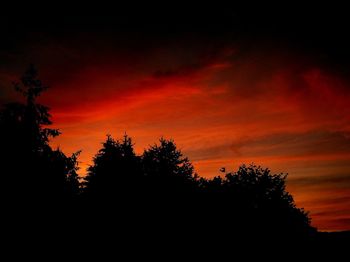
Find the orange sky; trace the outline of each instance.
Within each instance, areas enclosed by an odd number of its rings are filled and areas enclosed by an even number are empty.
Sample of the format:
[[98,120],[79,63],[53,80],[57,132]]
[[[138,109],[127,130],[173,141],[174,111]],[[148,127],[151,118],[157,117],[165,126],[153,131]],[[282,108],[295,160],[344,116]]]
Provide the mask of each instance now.
[[[139,154],[162,136],[172,138],[193,163],[198,174],[207,177],[219,175],[221,166],[234,171],[242,163],[255,163],[269,168],[274,172],[288,172],[288,188],[295,198],[297,205],[310,211],[313,225],[322,230],[350,230],[350,86],[346,79],[304,55],[280,49],[252,45],[246,48],[239,45],[226,44],[217,46],[212,43],[200,45],[201,39],[174,43],[167,41],[148,46],[143,50],[131,49],[122,44],[108,43],[104,50],[87,35],[77,41],[74,48],[67,47],[67,42],[53,42],[37,41],[22,51],[29,54],[25,58],[17,53],[8,55],[4,58],[18,60],[17,64],[2,70],[0,76],[2,86],[14,79],[23,71],[23,61],[30,61],[34,57],[45,81],[52,88],[41,98],[41,102],[51,107],[54,124],[63,134],[51,142],[68,154],[82,149],[80,158],[82,175],[108,133],[118,139],[126,132],[134,139],[136,150]],[[14,96],[9,90],[2,91],[8,97]]]

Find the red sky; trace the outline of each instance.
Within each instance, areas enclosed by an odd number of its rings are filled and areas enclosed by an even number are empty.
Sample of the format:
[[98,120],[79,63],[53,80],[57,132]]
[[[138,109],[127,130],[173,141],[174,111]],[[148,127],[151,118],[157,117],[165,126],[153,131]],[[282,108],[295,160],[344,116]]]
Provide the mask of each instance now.
[[35,35],[36,40],[17,50],[0,54],[9,63],[1,68],[0,77],[2,102],[14,96],[8,84],[23,72],[27,62],[35,60],[43,80],[52,87],[41,99],[42,103],[51,106],[54,124],[63,134],[51,142],[67,153],[83,150],[80,158],[82,175],[108,133],[119,139],[126,131],[134,140],[138,154],[161,137],[172,138],[193,163],[198,174],[207,177],[220,175],[219,168],[224,167],[229,170],[236,170],[239,165],[253,163],[268,167],[275,173],[283,172],[288,173],[288,189],[293,195],[298,206],[310,211],[313,225],[322,230],[350,230],[350,88],[348,80],[333,70],[318,63],[314,58],[298,52],[267,45],[219,44],[206,38],[173,41],[169,40],[151,41],[141,50],[125,43],[103,42],[103,46],[88,34],[56,41]]

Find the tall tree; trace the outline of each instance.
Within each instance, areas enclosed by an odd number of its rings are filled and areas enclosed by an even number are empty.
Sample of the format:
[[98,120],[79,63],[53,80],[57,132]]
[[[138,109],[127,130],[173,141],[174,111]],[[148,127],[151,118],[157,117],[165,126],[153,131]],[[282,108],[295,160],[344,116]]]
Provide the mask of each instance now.
[[93,159],[93,165],[88,168],[88,172],[84,182],[85,187],[84,192],[87,197],[95,199],[102,198],[105,200],[124,200],[136,193],[139,188],[142,177],[140,162],[140,158],[135,154],[131,138],[126,135],[124,136],[123,140],[114,140],[109,134],[102,147]]
[[197,176],[194,172],[194,169],[192,164],[187,157],[183,156],[182,152],[177,147],[173,140],[167,140],[161,137],[159,146],[156,144],[145,150],[142,157],[142,161],[145,175],[149,184],[149,187],[152,192],[159,192],[172,194],[176,193],[178,194],[191,193],[195,191]]
[[79,184],[77,172],[77,153],[71,157],[67,157],[60,149],[52,149],[49,144],[49,140],[59,135],[59,130],[46,127],[52,124],[50,119],[49,108],[41,104],[37,103],[37,99],[47,87],[38,78],[38,72],[32,64],[21,78],[19,82],[15,82],[14,86],[17,92],[21,93],[25,99],[25,103],[12,103],[5,105],[0,114],[1,166],[3,172],[1,172],[1,180],[3,191],[7,200],[31,200],[42,201],[50,199],[55,199],[60,200],[71,197],[79,192]]

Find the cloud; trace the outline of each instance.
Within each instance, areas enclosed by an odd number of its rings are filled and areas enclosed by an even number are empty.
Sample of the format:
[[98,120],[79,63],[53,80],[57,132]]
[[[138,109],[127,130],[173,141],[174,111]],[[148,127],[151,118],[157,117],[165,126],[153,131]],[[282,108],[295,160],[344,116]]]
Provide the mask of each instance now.
[[[341,189],[342,188],[346,188],[350,189],[350,173],[340,174],[335,174],[333,173],[328,175],[320,174],[316,174],[313,176],[304,177],[292,178],[289,182],[299,187],[306,187],[310,188],[310,187],[335,188]],[[345,196],[341,197],[336,197],[336,200],[340,200],[338,199],[350,201],[350,196]],[[329,197],[326,198],[329,199]]]
[[[211,177],[220,174],[218,170],[223,166],[233,170],[241,164],[254,162],[271,168],[273,172],[289,172],[288,187],[300,205],[311,211],[315,225],[321,228],[349,228],[347,199],[349,195],[350,145],[350,86],[348,80],[328,70],[302,54],[280,48],[275,50],[257,44],[246,46],[242,43],[207,41],[203,39],[172,39],[146,40],[131,36],[126,40],[125,35],[113,38],[92,39],[92,35],[84,34],[71,38],[49,38],[39,34],[33,40],[18,46],[14,52],[0,54],[5,60],[0,66],[1,85],[23,70],[26,63],[36,58],[44,80],[52,88],[39,100],[51,107],[55,125],[64,133],[51,143],[69,153],[82,149],[82,174],[91,162],[92,157],[98,150],[107,133],[121,137],[126,130],[135,139],[136,149],[139,153],[162,136],[174,138],[180,148],[194,163],[196,170],[200,175]],[[1,89],[2,101],[9,100],[12,91]],[[344,215],[333,221],[332,213],[321,213],[327,210],[336,214],[345,209]],[[332,200],[321,199],[326,195]]]

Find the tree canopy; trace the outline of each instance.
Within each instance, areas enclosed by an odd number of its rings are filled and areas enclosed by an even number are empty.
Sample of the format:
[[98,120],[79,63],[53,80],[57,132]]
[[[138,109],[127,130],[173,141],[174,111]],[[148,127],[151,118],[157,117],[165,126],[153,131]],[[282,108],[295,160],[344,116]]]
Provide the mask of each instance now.
[[57,129],[53,129],[46,127],[52,124],[50,119],[49,108],[36,102],[41,93],[47,89],[38,78],[38,71],[31,65],[21,78],[19,82],[14,83],[15,89],[24,96],[26,102],[22,103],[17,102],[5,105],[0,114],[0,134],[1,146],[0,150],[2,171],[3,189],[4,196],[6,200],[18,199],[20,201],[28,201],[35,198],[35,201],[43,201],[49,199],[69,199],[78,194],[80,189],[77,172],[78,167],[77,162],[78,153],[73,154],[71,157],[67,157],[60,149],[53,149],[49,144],[49,140],[61,134]]
[[[90,198],[99,198],[103,197],[105,202],[107,200],[121,200],[125,194],[135,193],[135,190],[138,189],[140,180],[142,180],[140,157],[135,154],[131,138],[125,135],[122,141],[114,140],[109,134],[102,147],[93,159],[93,165],[89,167],[87,175],[84,179],[84,194]],[[117,197],[120,199],[115,199]]]
[[[52,122],[48,107],[38,103],[37,99],[47,88],[38,78],[38,71],[32,65],[25,73],[18,83],[14,83],[15,89],[26,98],[24,103],[11,103],[4,106],[0,113],[0,132],[1,183],[3,198],[9,202],[14,201],[77,201],[85,204],[96,203],[100,205],[107,203],[106,208],[120,212],[129,213],[141,212],[135,217],[142,216],[144,221],[149,221],[148,226],[156,221],[167,224],[167,228],[177,229],[181,232],[191,232],[195,234],[209,230],[238,237],[245,236],[273,236],[277,239],[287,237],[304,237],[313,233],[308,213],[296,206],[293,197],[286,189],[286,174],[271,174],[270,170],[254,165],[243,165],[235,172],[226,172],[225,167],[220,170],[225,176],[216,176],[211,179],[200,177],[195,173],[193,164],[177,147],[174,141],[161,138],[158,144],[151,145],[139,155],[135,153],[134,146],[131,138],[126,133],[122,139],[116,140],[109,135],[93,159],[93,163],[88,169],[85,177],[81,183],[77,173],[79,152],[67,157],[59,148],[53,149],[50,145],[49,140],[61,134],[59,130],[49,128]],[[163,218],[168,213],[167,219]]]

